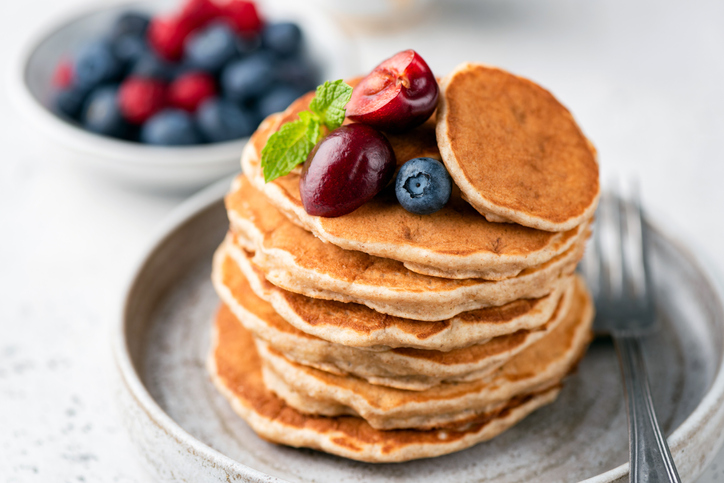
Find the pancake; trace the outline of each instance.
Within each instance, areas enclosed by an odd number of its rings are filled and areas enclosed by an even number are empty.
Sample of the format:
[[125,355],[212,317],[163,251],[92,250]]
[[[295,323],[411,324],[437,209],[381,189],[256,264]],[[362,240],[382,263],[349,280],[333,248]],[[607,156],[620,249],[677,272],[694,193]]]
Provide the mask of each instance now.
[[[293,361],[339,375],[351,374],[375,384],[411,390],[424,390],[442,382],[481,379],[557,327],[570,309],[573,297],[573,284],[569,287],[549,320],[542,326],[533,330],[521,330],[476,344],[447,351],[427,350],[404,347],[381,351],[366,350],[327,341],[294,327],[281,317],[271,305],[255,295],[247,279],[230,258],[219,256],[216,260],[213,275],[214,284],[225,305],[223,310],[229,310],[245,328]],[[417,331],[414,322],[400,328],[390,323],[390,331],[408,330],[411,337],[417,335],[423,340],[431,334],[456,333],[445,328],[437,332],[426,324]],[[343,327],[349,323],[346,319],[330,315],[326,322]],[[466,335],[464,327],[474,324],[462,325],[462,336]],[[354,324],[363,335],[366,331]]]
[[[265,184],[260,164],[260,154],[269,136],[283,124],[296,118],[296,113],[308,106],[309,95],[294,102],[283,114],[273,115],[266,119],[253,135],[243,151],[241,163],[243,171],[255,187],[264,193],[274,205],[292,221],[324,240],[347,250],[354,250],[403,262],[407,268],[415,272],[454,279],[479,278],[498,280],[514,276],[527,268],[538,266],[564,252],[584,235],[585,227],[580,225],[562,233],[551,233],[514,224],[490,223],[461,197],[459,190],[454,189],[450,200],[444,208],[430,215],[417,215],[404,210],[394,194],[394,186],[390,185],[377,196],[350,214],[334,218],[327,218],[308,215],[302,205],[299,192],[300,169]],[[388,137],[396,153],[398,164],[420,155],[439,157],[433,123],[428,123],[402,134]]]
[[551,319],[564,291],[570,287],[571,277],[567,277],[560,286],[548,296],[537,299],[520,299],[500,307],[492,307],[465,312],[447,320],[431,322],[400,318],[379,313],[363,305],[315,299],[286,291],[266,282],[260,270],[251,263],[247,254],[242,250],[235,249],[227,241],[215,255],[213,278],[217,292],[226,303],[233,307],[231,298],[238,295],[236,284],[241,276],[245,279],[257,297],[267,302],[279,316],[301,331],[335,343],[377,351],[400,347],[446,351],[482,343],[494,337],[511,334],[521,330],[533,330],[541,327]]
[[306,230],[292,223],[275,208],[244,176],[236,179],[226,199],[227,210],[236,241],[246,250],[254,253],[254,264],[260,267],[270,282],[286,290],[316,298],[361,304],[382,313],[410,319],[432,321],[448,319],[461,313],[486,307],[503,305],[518,299],[543,298],[561,284],[561,277],[571,274],[583,254],[584,242],[589,232],[587,227],[583,237],[566,251],[540,266],[526,269],[516,277],[495,282],[478,279],[454,280],[423,275],[410,271],[399,261],[373,256],[362,252],[342,249],[330,243],[325,243]]
[[461,450],[492,438],[515,424],[536,409],[555,400],[558,388],[516,398],[508,402],[505,407],[495,413],[487,414],[458,428],[425,431],[411,430],[378,431],[359,417],[328,417],[303,414],[288,405],[265,387],[262,376],[261,365],[251,334],[226,312],[220,311],[215,321],[212,347],[207,366],[215,386],[237,412],[259,436],[269,441],[296,447],[307,447],[356,460],[370,462],[399,462],[442,455]]
[[510,221],[541,230],[557,232],[570,230],[588,220],[594,213],[599,195],[599,176],[595,150],[583,134],[568,110],[546,90],[529,80],[519,77],[497,68],[467,63],[459,66],[442,81],[437,120],[437,140],[443,161],[465,200],[491,221]]
[[593,305],[582,279],[577,279],[576,290],[572,306],[559,325],[539,340],[512,358],[488,378],[477,381],[441,384],[425,391],[409,391],[370,384],[363,379],[332,374],[292,362],[262,342],[256,346],[264,363],[265,385],[302,413],[309,409],[302,405],[308,398],[315,402],[313,411],[320,412],[326,406],[325,414],[332,415],[350,414],[362,416],[375,429],[390,429],[407,428],[428,429],[459,423],[493,411],[510,399],[520,395],[547,389],[556,385],[577,365],[592,337]]

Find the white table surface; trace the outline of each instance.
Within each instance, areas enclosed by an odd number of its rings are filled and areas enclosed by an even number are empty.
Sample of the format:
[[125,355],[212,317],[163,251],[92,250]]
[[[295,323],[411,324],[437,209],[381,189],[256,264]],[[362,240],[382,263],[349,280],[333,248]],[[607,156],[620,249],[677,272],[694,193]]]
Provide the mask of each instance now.
[[[721,213],[724,204],[722,144],[724,137],[724,3],[716,1],[595,0],[439,2],[428,16],[397,31],[349,33],[365,69],[401,49],[416,48],[438,73],[445,73],[464,59],[496,64],[533,79],[552,90],[571,110],[599,149],[603,180],[639,176],[645,201],[679,238],[702,247],[719,268],[724,267],[724,224]],[[118,301],[128,274],[159,222],[182,199],[130,192],[96,179],[69,164],[11,108],[4,86],[0,91],[0,320],[0,482],[149,482],[136,461],[133,450],[118,422],[108,382],[111,372],[109,329],[118,319]],[[0,10],[0,73],[4,74],[17,47],[36,25],[82,3],[78,0],[2,0]],[[724,451],[698,481],[708,483],[724,480]]]

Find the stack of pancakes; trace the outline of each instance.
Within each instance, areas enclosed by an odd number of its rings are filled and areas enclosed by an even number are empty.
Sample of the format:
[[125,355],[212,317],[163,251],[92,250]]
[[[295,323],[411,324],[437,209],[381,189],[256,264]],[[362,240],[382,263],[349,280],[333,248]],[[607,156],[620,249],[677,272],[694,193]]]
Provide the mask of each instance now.
[[270,135],[308,106],[312,95],[303,96],[285,111],[265,119],[241,156],[244,175],[236,179],[226,201],[231,230],[215,255],[212,279],[223,304],[215,320],[209,367],[214,382],[236,410],[262,438],[287,445],[314,448],[361,461],[394,462],[446,454],[493,437],[558,396],[562,379],[574,369],[591,338],[592,304],[584,284],[573,272],[583,253],[599,192],[596,153],[564,107],[538,85],[502,70],[465,63],[441,81],[441,100],[436,116],[422,126],[402,134],[388,135],[399,164],[422,155],[443,160],[455,183],[452,198],[442,210],[430,215],[416,215],[401,208],[391,186],[353,213],[336,218],[313,217],[304,212],[299,193],[300,170],[265,184],[260,165],[261,151]]

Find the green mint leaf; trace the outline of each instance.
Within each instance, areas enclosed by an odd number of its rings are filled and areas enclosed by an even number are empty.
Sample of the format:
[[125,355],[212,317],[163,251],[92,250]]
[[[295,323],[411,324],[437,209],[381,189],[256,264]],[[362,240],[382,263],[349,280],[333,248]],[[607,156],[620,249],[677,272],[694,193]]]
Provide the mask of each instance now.
[[304,162],[319,138],[320,124],[318,119],[313,118],[312,114],[307,112],[301,112],[298,120],[282,125],[280,129],[270,137],[262,151],[261,165],[266,183],[291,172],[298,165]]
[[352,88],[341,79],[333,82],[327,81],[322,85],[317,88],[315,97],[310,104],[309,109],[319,117],[321,123],[331,131],[342,125],[345,117],[345,107],[352,95]]

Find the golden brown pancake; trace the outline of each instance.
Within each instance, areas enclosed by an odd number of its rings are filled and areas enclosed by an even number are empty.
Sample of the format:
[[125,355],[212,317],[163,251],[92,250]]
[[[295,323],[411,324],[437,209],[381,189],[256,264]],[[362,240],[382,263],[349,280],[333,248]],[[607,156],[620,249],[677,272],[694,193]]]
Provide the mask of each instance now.
[[[310,98],[304,97],[291,105],[283,114],[270,116],[252,136],[242,155],[242,168],[254,186],[265,194],[273,204],[293,222],[312,232],[318,237],[344,249],[360,251],[379,257],[402,261],[409,270],[435,276],[459,279],[466,278],[480,278],[496,280],[515,276],[524,269],[540,265],[565,251],[584,235],[585,227],[577,226],[563,233],[551,233],[514,224],[490,223],[462,198],[455,188],[451,199],[444,208],[430,215],[416,215],[405,210],[397,201],[392,184],[371,201],[349,214],[334,219],[308,215],[302,206],[299,190],[300,169],[269,183],[264,183],[260,162],[260,154],[269,136],[285,122],[294,119],[297,112],[307,107]],[[417,155],[433,155],[430,151],[436,148],[434,128],[430,122],[418,128],[389,138],[400,164]]]
[[555,386],[577,365],[592,337],[593,306],[584,284],[580,279],[577,283],[572,305],[559,324],[543,337],[513,357],[488,378],[473,381],[443,383],[424,391],[410,391],[371,384],[363,379],[333,374],[289,361],[280,353],[262,343],[257,347],[265,366],[265,384],[292,406],[302,411],[334,415],[351,414],[361,416],[377,429],[415,428],[428,429],[457,423],[489,412],[514,397]]
[[[431,323],[398,320],[382,323],[379,319],[368,321],[358,316],[345,317],[344,304],[328,310],[311,302],[311,307],[300,315],[304,322],[297,321],[298,327],[289,323],[266,301],[258,296],[234,260],[225,255],[222,248],[216,254],[212,279],[218,294],[228,308],[248,330],[294,361],[340,375],[351,374],[365,379],[372,383],[411,390],[425,390],[441,382],[481,379],[557,327],[568,312],[573,302],[573,284],[568,288],[550,317],[543,325],[530,330],[522,329],[487,340],[475,340],[476,324],[469,321],[455,324]],[[400,341],[411,341],[410,345],[427,347],[423,342],[427,339],[445,340],[449,337],[462,340],[465,344],[447,351],[425,350],[408,346],[382,350],[377,345],[374,350],[363,349],[328,341],[326,337],[317,337],[309,332],[326,335],[344,331],[350,339],[353,333],[363,344],[368,334],[376,332],[391,333],[387,337]],[[500,324],[505,318],[527,317],[516,313],[513,306],[510,314],[502,313]],[[302,306],[310,302],[302,301]]]
[[333,244],[325,243],[306,230],[292,223],[284,216],[244,177],[239,177],[226,198],[228,215],[238,243],[248,251],[254,252],[254,263],[261,268],[269,281],[286,290],[317,298],[363,304],[379,312],[404,318],[431,321],[448,319],[460,313],[485,307],[503,305],[522,298],[539,298],[553,292],[560,284],[561,278],[572,273],[583,252],[585,238],[589,230],[568,250],[539,266],[526,269],[515,277],[495,282],[481,279],[454,280],[423,275],[410,271],[399,261],[373,256],[359,251],[345,250]]
[[546,90],[532,82],[499,69],[478,64],[465,63],[459,66],[442,81],[437,120],[437,140],[444,163],[466,200],[482,214],[492,221],[510,221],[533,228],[557,232],[573,229],[592,216],[599,196],[599,172],[595,151],[567,109]]
[[304,414],[289,406],[265,387],[262,376],[261,365],[252,336],[228,312],[220,311],[215,321],[212,348],[208,361],[208,370],[216,387],[227,399],[233,408],[252,428],[258,435],[266,440],[291,446],[312,448],[356,460],[370,462],[399,462],[442,455],[461,450],[494,437],[515,424],[536,409],[553,401],[559,392],[557,387],[545,391],[516,398],[494,413],[482,415],[475,421],[466,422],[462,427],[427,431],[411,430],[379,431],[373,428],[360,417],[329,417]]
[[513,333],[519,330],[530,330],[540,328],[550,320],[564,292],[570,289],[571,277],[566,278],[560,286],[547,297],[536,299],[520,299],[499,307],[490,307],[462,313],[450,319],[432,322],[401,318],[380,313],[360,304],[344,303],[313,298],[289,292],[268,283],[244,251],[236,249],[227,242],[219,250],[215,258],[213,277],[220,295],[235,294],[235,289],[224,281],[235,281],[241,273],[258,297],[270,303],[274,310],[292,325],[305,332],[336,343],[373,350],[385,350],[396,347],[442,350],[450,350],[484,342],[494,337]]

